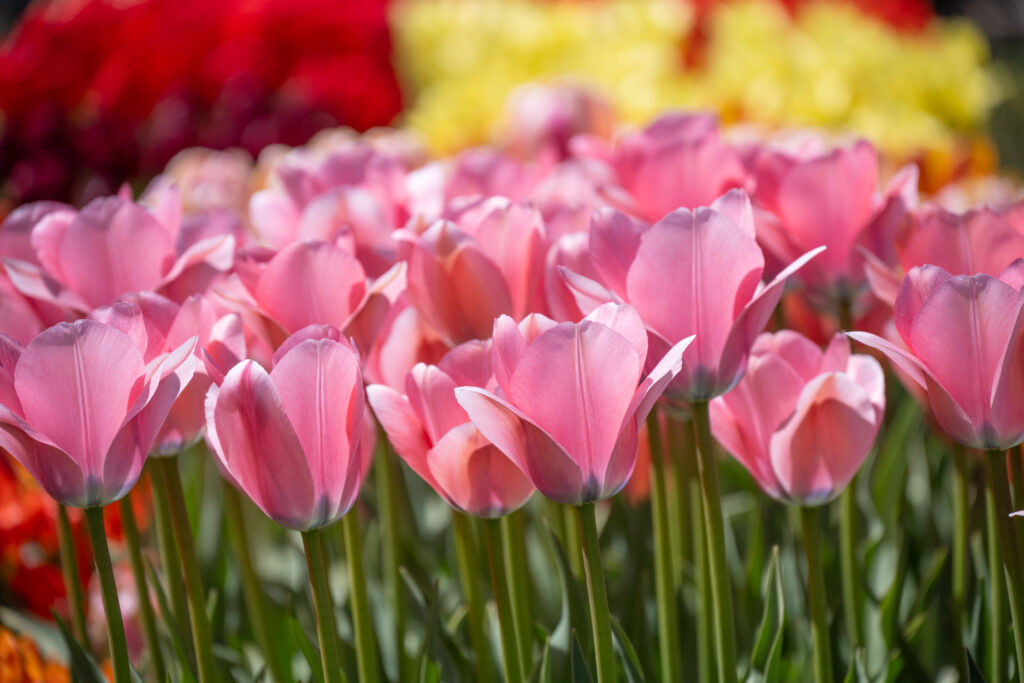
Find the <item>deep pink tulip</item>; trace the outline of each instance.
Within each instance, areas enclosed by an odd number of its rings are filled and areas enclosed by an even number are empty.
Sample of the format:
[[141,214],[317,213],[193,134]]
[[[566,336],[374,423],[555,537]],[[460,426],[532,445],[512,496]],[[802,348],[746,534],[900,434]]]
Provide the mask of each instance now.
[[824,352],[813,342],[795,332],[786,330],[773,334],[760,334],[751,352],[747,372],[734,390],[713,400],[709,406],[712,431],[716,439],[750,472],[761,489],[776,499],[807,505],[824,503],[839,494],[851,480],[870,451],[880,427],[885,407],[884,374],[878,362],[868,355],[851,355],[847,338],[837,334]]
[[[193,295],[180,304],[153,293],[139,293],[129,299],[93,312],[91,317],[111,325],[144,342],[144,359],[148,362],[153,358],[174,349],[190,337],[198,337],[194,353],[196,360],[196,371],[191,381],[174,403],[152,447],[152,455],[163,456],[176,455],[199,441],[206,426],[204,403],[206,394],[211,382],[222,382],[226,372],[246,356],[245,340],[240,317],[233,313],[220,316],[206,299],[199,295]],[[135,317],[135,311],[141,311],[144,330],[133,330],[139,319]]]
[[332,328],[319,328],[328,337],[315,339],[307,328],[288,339],[277,352],[270,374],[254,361],[244,360],[229,371],[221,385],[211,385],[206,400],[207,438],[218,461],[229,476],[269,517],[287,528],[307,530],[330,524],[345,514],[354,502],[363,476],[362,439],[365,411],[364,393],[357,352]]
[[895,324],[905,348],[867,332],[851,332],[848,336],[883,352],[912,381],[927,391],[928,401],[939,424],[953,439],[969,447],[984,449],[1007,449],[1024,441],[1024,318],[1024,297],[1020,294],[1024,279],[1024,260],[1018,258],[999,278],[984,274],[954,276],[935,265],[912,268],[902,283],[895,305]]
[[396,451],[410,467],[428,483],[454,508],[477,517],[498,517],[513,511],[525,503],[535,489],[513,462],[485,439],[456,400],[454,390],[458,386],[494,387],[489,342],[471,341],[454,348],[436,365],[417,364],[406,378],[405,395],[384,385],[372,385],[367,388],[367,397]]
[[5,335],[0,334],[0,445],[22,463],[52,497],[64,504],[79,507],[103,506],[120,498],[134,486],[155,438],[174,402],[193,376],[195,336],[173,349],[146,359],[144,323],[136,306],[132,328],[140,332],[131,336],[117,328],[92,319],[59,324],[44,331],[23,348]]
[[673,398],[689,401],[710,399],[731,389],[742,376],[749,350],[779,301],[787,278],[824,248],[820,247],[800,256],[765,286],[760,280],[764,269],[764,256],[755,239],[753,217],[750,201],[742,190],[732,190],[706,208],[675,210],[650,227],[610,208],[595,213],[590,234],[590,255],[604,285],[569,271],[562,271],[584,311],[603,301],[619,300],[633,305],[647,326],[655,357],[686,337],[697,335],[669,392]]
[[492,360],[498,391],[492,392],[476,387],[460,387],[455,390],[457,400],[483,435],[507,455],[542,494],[561,503],[576,504],[606,499],[618,492],[630,478],[637,458],[638,427],[680,367],[681,358],[692,338],[683,339],[663,355],[648,376],[641,381],[648,352],[647,334],[638,313],[628,305],[608,304],[597,308],[579,323],[558,323],[535,313],[518,324],[505,315],[494,322]]
[[592,139],[573,145],[577,152],[587,156],[602,157],[615,168],[620,185],[632,196],[633,210],[647,220],[654,220],[680,207],[692,208],[706,205],[728,190],[748,185],[748,175],[739,152],[721,141],[716,117],[705,114],[669,114],[660,118],[642,131],[625,135],[611,148],[607,148],[599,141]]
[[[174,285],[194,268],[205,265],[221,271],[231,267],[235,245],[232,235],[215,235],[187,245],[181,242],[180,201],[176,192],[166,192],[151,211],[120,195],[95,200],[78,212],[52,211],[32,226],[30,240],[36,256],[34,262],[5,257],[4,266],[12,282],[24,295],[81,314],[113,302],[123,295],[138,291],[159,291]],[[194,293],[177,287],[178,294]]]

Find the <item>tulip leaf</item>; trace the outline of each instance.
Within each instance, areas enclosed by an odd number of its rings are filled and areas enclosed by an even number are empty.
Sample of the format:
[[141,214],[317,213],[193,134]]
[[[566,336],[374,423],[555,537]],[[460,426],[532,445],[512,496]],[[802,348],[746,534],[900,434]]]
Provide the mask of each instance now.
[[864,660],[864,649],[858,648],[851,659],[847,673],[843,680],[843,683],[872,683],[870,678],[866,672],[866,666]]
[[764,587],[764,605],[760,623],[757,630],[751,657],[750,670],[744,680],[778,681],[781,675],[781,653],[786,621],[786,614],[778,546],[773,546],[767,570]]
[[630,683],[645,683],[646,679],[635,648],[619,621],[613,615],[611,619],[613,640],[615,648],[618,652],[620,660],[624,666],[626,680]]
[[150,577],[149,585],[153,588],[160,610],[161,619],[168,624],[167,631],[170,635],[179,666],[179,673],[184,683],[195,683],[196,679],[192,667],[191,661],[188,654],[193,644],[183,644],[179,636],[180,632],[173,617],[173,612],[168,598],[155,568],[150,561],[148,565]]
[[568,665],[572,650],[572,633],[578,629],[589,639],[589,616],[582,588],[571,570],[567,553],[557,536],[549,530],[549,537],[554,550],[558,575],[562,590],[561,613],[559,621],[551,633],[549,641],[553,657],[552,666],[556,680],[563,680],[565,675],[560,675]]
[[438,585],[436,581],[427,588],[417,582],[404,565],[399,571],[423,616],[424,639],[418,660],[417,669],[420,681],[433,681],[436,674],[440,680],[447,681],[467,680],[468,662],[444,625],[440,613],[440,601],[438,597]]
[[287,619],[290,629],[292,639],[297,645],[310,668],[315,681],[318,683],[323,683],[323,670],[320,656],[313,644],[300,623],[295,617],[289,616]]
[[54,610],[53,617],[59,628],[69,652],[69,673],[72,681],[79,683],[106,683],[106,680],[94,659],[73,636],[66,624]]
[[544,646],[540,671],[538,679],[538,683],[552,683],[553,679],[551,669],[551,647],[550,636],[544,638]]
[[964,650],[964,654],[966,661],[966,683],[985,683],[986,679],[977,664],[969,649],[965,648]]
[[571,672],[571,679],[572,683],[594,683],[587,663],[587,659],[580,644],[578,634],[574,629],[572,635]]

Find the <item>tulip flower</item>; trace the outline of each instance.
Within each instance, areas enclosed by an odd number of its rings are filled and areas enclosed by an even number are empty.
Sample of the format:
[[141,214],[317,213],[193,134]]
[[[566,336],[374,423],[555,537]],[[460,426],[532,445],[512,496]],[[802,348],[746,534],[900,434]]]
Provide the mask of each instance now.
[[896,328],[905,348],[867,332],[850,332],[849,336],[882,352],[914,382],[927,392],[928,401],[939,424],[955,441],[972,448],[1005,450],[1024,441],[1024,385],[1021,381],[1022,365],[1021,345],[1024,334],[1021,324],[1024,302],[1020,290],[1024,277],[1024,260],[1018,259],[998,277],[983,274],[954,276],[938,266],[922,266],[911,269],[903,281],[895,305]]
[[367,388],[368,400],[399,455],[455,509],[480,517],[498,517],[515,510],[527,501],[535,489],[518,468],[482,435],[456,400],[454,389],[458,386],[494,387],[490,357],[491,351],[489,342],[473,341],[460,345],[451,351],[435,366],[418,363],[407,376],[405,396],[387,386],[373,385]]
[[709,403],[712,432],[718,441],[751,473],[760,488],[774,498],[803,505],[818,505],[833,498],[846,487],[869,452],[879,430],[885,406],[884,377],[880,366],[871,356],[850,354],[848,341],[841,335],[835,336],[825,351],[803,336],[786,330],[759,336],[753,347],[746,374],[734,390]]
[[715,201],[709,208],[675,210],[650,227],[614,210],[606,208],[594,214],[590,239],[590,254],[603,284],[565,270],[561,271],[584,311],[603,301],[621,301],[631,304],[642,318],[650,334],[652,349],[659,352],[696,333],[692,348],[683,361],[683,368],[667,392],[672,398],[689,401],[707,400],[730,390],[742,376],[751,344],[767,322],[780,297],[787,278],[824,249],[820,246],[800,256],[766,285],[760,284],[765,260],[755,238],[753,214],[748,196],[741,190],[732,190]]

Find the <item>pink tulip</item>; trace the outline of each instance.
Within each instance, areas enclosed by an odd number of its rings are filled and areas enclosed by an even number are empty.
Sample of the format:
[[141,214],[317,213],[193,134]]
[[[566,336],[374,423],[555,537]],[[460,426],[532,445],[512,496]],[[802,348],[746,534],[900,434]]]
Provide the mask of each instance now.
[[327,337],[317,338],[304,329],[286,341],[275,355],[272,372],[268,373],[256,361],[244,360],[229,371],[221,385],[211,385],[206,400],[207,438],[218,461],[231,479],[270,517],[283,526],[304,531],[330,524],[345,514],[354,502],[362,479],[363,465],[360,448],[365,412],[363,387],[357,352],[334,328],[319,328]]
[[579,86],[530,84],[517,89],[509,98],[501,134],[504,146],[520,157],[529,159],[544,155],[551,155],[560,159],[567,156],[570,139],[576,134],[585,133],[605,137],[611,134],[614,118],[611,105],[596,92]]
[[[166,192],[151,212],[121,196],[96,199],[78,212],[53,211],[34,224],[31,230],[31,243],[36,257],[34,261],[6,257],[3,264],[14,286],[26,296],[81,314],[113,302],[123,295],[138,291],[159,291],[177,284],[193,268],[205,265],[221,272],[231,267],[235,242],[231,235],[217,235],[186,245],[179,242],[181,227],[180,201],[176,192]],[[177,287],[178,295],[194,293]]]
[[[195,347],[196,371],[192,380],[174,403],[153,445],[152,454],[159,456],[176,455],[199,441],[206,426],[204,400],[211,381],[222,382],[225,373],[246,355],[245,343],[240,316],[232,313],[220,317],[208,301],[199,295],[193,295],[179,305],[154,293],[140,293],[115,305],[94,311],[91,317],[116,327],[130,335],[145,336],[143,357],[148,363],[152,358],[173,350],[191,336],[199,339]],[[141,311],[144,330],[132,330],[136,322],[135,311]]]
[[1024,354],[1022,350],[1024,298],[1020,292],[1024,277],[1024,260],[1018,258],[999,278],[984,274],[954,276],[935,265],[912,268],[901,285],[895,306],[895,324],[905,348],[867,332],[851,332],[848,336],[883,352],[912,381],[926,391],[931,408],[940,426],[955,440],[972,448],[1005,450],[1024,441]]
[[52,497],[64,504],[79,507],[103,506],[120,498],[134,486],[155,438],[174,402],[193,376],[195,361],[192,355],[196,342],[195,336],[168,351],[146,359],[144,325],[141,312],[135,307],[132,328],[140,333],[132,335],[93,319],[59,324],[44,331],[23,348],[5,335],[0,334],[0,445],[26,467]]
[[619,300],[631,304],[645,321],[656,355],[683,339],[695,334],[696,338],[669,393],[673,398],[687,401],[706,400],[730,390],[742,376],[751,345],[768,320],[780,298],[787,278],[824,248],[820,247],[801,256],[766,285],[761,283],[765,259],[755,239],[752,207],[745,192],[733,189],[707,208],[675,210],[650,227],[609,208],[594,215],[590,239],[590,255],[604,285],[569,271],[562,270],[582,309],[587,311],[602,302]]
[[373,385],[367,388],[368,400],[399,455],[455,509],[479,517],[495,517],[507,514],[522,506],[534,491],[534,487],[511,461],[485,439],[456,400],[455,387],[460,386],[493,387],[489,342],[471,341],[454,348],[436,365],[417,364],[406,378],[405,396],[387,386]]
[[751,473],[760,488],[776,499],[806,505],[822,504],[838,495],[852,479],[870,451],[880,427],[885,408],[884,373],[876,360],[866,355],[851,355],[847,339],[837,334],[824,352],[815,343],[797,333],[786,330],[759,336],[752,350],[746,374],[733,391],[712,401],[709,406],[712,431],[717,440]]
[[693,338],[680,341],[665,354],[641,382],[648,350],[647,335],[638,313],[630,306],[611,304],[599,307],[579,323],[557,323],[539,314],[530,315],[518,325],[506,315],[494,322],[492,360],[498,392],[470,386],[455,389],[456,398],[481,433],[511,459],[542,494],[559,502],[578,504],[609,498],[623,487],[632,474],[637,456],[638,427],[680,367],[682,354]]

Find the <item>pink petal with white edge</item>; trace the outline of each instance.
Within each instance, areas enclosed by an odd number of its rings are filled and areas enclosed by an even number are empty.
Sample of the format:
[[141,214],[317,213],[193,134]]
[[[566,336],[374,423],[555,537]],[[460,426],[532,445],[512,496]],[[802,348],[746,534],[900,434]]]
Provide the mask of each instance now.
[[523,473],[542,494],[553,500],[569,504],[579,504],[597,491],[592,489],[592,482],[585,482],[580,469],[567,452],[544,431],[507,402],[484,390],[472,387],[458,387],[455,392],[458,401],[466,411],[473,423],[487,439],[512,460]]
[[929,372],[921,362],[904,348],[900,347],[885,339],[874,334],[866,332],[855,331],[846,333],[849,338],[882,352],[895,365],[922,388],[927,388],[927,379]]
[[145,393],[145,368],[140,351],[126,335],[115,329],[94,321],[83,320],[72,324],[62,323],[43,332],[25,348],[15,369],[15,388],[20,399],[25,420],[59,447],[82,468],[85,478],[102,480],[105,458],[113,440],[126,418],[126,413],[139,395]]
[[48,274],[38,266],[29,262],[10,259],[3,259],[3,265],[9,280],[16,290],[28,298],[35,299],[51,304],[59,308],[73,311],[83,314],[89,312],[93,307],[84,301],[82,297]]
[[207,396],[206,410],[210,440],[222,465],[252,500],[272,519],[289,528],[304,530],[309,528],[313,518],[316,491],[307,459],[294,429],[288,419],[275,386],[269,375],[255,361],[243,361],[231,370],[220,387],[212,386]]
[[920,267],[915,267],[908,272],[900,286],[894,306],[894,321],[896,329],[904,343],[913,348],[911,338],[911,329],[923,303],[934,293],[936,289],[950,279],[953,275],[936,266],[927,265]]
[[621,304],[609,303],[596,308],[583,319],[604,325],[614,330],[627,339],[633,346],[642,362],[646,362],[648,351],[648,334],[643,321],[632,306]]
[[619,295],[592,279],[577,273],[565,267],[559,266],[558,272],[574,299],[578,308],[585,314],[606,303],[612,302],[619,303],[623,301]]

